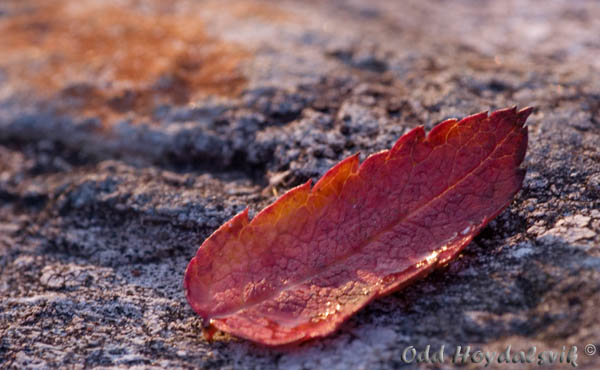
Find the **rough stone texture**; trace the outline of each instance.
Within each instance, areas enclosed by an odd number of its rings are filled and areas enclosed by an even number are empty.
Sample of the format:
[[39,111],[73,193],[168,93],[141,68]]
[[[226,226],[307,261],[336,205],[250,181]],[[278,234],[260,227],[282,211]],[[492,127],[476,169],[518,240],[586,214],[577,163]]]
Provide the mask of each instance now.
[[[600,357],[582,354],[585,344],[600,345],[600,43],[600,4],[595,1],[353,1],[300,2],[218,1],[59,1],[7,0],[0,2],[0,368],[107,367],[336,368],[392,368],[402,365],[402,350],[411,344],[420,350],[445,344],[449,358],[456,344],[501,351],[508,344],[519,350],[536,344],[539,351],[577,345],[579,368],[600,367]],[[529,120],[530,138],[525,183],[511,206],[485,229],[456,262],[404,290],[370,304],[332,336],[290,348],[268,349],[219,333],[211,343],[202,338],[200,321],[183,297],[182,278],[187,263],[202,240],[226,220],[247,206],[255,213],[286,189],[323,174],[333,163],[359,150],[364,156],[390,146],[404,132],[422,123],[429,129],[443,119],[514,105],[536,107]],[[453,367],[447,357],[443,368]]]

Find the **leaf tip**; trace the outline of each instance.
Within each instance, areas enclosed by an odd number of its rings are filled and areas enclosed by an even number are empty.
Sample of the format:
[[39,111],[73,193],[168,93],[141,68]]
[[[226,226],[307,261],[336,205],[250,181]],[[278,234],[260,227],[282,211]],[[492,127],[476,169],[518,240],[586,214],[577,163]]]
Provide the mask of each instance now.
[[518,122],[522,125],[524,125],[527,119],[534,109],[534,107],[528,106],[523,108],[516,113]]

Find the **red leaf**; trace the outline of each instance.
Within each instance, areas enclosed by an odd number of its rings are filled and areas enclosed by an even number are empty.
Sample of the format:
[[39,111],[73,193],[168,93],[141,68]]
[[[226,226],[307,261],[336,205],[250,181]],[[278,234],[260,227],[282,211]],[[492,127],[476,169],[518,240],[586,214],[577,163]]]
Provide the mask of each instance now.
[[373,299],[396,290],[438,266],[445,264],[459,253],[487,223],[506,207],[521,185],[526,170],[519,168],[527,148],[527,129],[524,124],[532,108],[520,110],[509,109],[473,115],[460,121],[452,119],[440,123],[425,137],[423,127],[418,127],[401,137],[391,149],[371,155],[359,166],[358,154],[347,158],[331,169],[311,188],[310,181],[289,191],[249,221],[247,209],[226,222],[203,243],[187,267],[184,283],[187,299],[194,310],[218,329],[268,345],[278,345],[330,334],[346,319]]

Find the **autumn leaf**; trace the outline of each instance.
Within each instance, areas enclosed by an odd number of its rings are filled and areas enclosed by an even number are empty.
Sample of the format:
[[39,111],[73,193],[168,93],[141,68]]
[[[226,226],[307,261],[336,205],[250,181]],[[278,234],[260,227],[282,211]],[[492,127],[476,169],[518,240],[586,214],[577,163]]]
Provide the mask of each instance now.
[[359,166],[358,154],[345,159],[331,169],[311,188],[310,181],[290,190],[249,221],[247,208],[217,229],[201,246],[187,267],[184,284],[187,300],[204,321],[223,331],[267,345],[278,345],[301,341],[330,334],[346,319],[373,299],[395,291],[455,257],[485,225],[505,208],[521,186],[526,170],[519,168],[527,149],[527,128],[523,126],[533,108],[517,109],[498,110],[488,117],[487,113],[479,113],[460,120],[451,119],[437,124],[426,137],[423,127],[417,127],[400,138],[391,149],[371,155]]

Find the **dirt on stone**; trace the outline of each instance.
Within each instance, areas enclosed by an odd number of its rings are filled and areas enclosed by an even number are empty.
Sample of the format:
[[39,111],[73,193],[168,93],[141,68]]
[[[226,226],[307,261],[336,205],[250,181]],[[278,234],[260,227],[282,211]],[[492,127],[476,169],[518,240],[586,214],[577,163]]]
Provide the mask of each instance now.
[[91,1],[76,3],[61,0],[49,2],[28,0],[7,5],[7,17],[0,25],[0,49],[4,50],[1,65],[10,86],[40,95],[44,94],[60,113],[89,117],[97,117],[107,124],[114,123],[129,113],[137,118],[150,118],[162,106],[188,104],[203,95],[213,94],[234,97],[244,89],[246,80],[238,65],[250,54],[242,45],[226,42],[206,34],[203,21],[193,14],[202,10],[202,5],[197,2],[167,4],[159,1],[121,3],[112,1]]
[[[152,368],[333,369],[452,368],[457,346],[501,353],[511,344],[513,354],[536,347],[536,362],[514,365],[493,363],[489,368],[538,368],[538,354],[576,347],[578,368],[597,369],[600,355],[584,353],[600,343],[600,63],[600,4],[595,1],[383,1],[156,1],[114,0],[52,1],[0,1],[0,368]],[[218,332],[210,343],[202,336],[202,322],[186,303],[181,281],[188,262],[206,236],[247,206],[254,214],[283,192],[310,179],[317,180],[331,165],[356,152],[366,155],[388,148],[404,133],[420,124],[429,129],[442,120],[515,105],[536,108],[528,121],[527,177],[514,202],[471,243],[456,261],[407,288],[368,305],[331,336],[289,348],[269,349]],[[408,363],[401,356],[409,345],[422,352],[428,344],[433,351],[445,345],[445,363],[436,365]],[[468,361],[467,368],[485,366]]]

